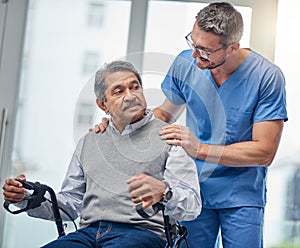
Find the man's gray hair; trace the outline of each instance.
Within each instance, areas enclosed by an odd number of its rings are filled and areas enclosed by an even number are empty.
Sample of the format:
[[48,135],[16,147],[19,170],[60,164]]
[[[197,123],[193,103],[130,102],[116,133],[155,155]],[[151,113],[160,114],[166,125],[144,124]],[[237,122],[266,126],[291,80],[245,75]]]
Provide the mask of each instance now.
[[117,60],[119,61],[111,61],[113,62],[103,64],[101,68],[97,71],[95,75],[95,79],[94,90],[96,97],[106,101],[104,94],[107,87],[105,83],[105,79],[108,73],[112,73],[122,71],[128,71],[134,73],[141,85],[142,85],[142,81],[140,76],[138,72],[132,63],[125,61]]
[[204,8],[197,14],[196,19],[197,24],[199,28],[207,32],[212,32],[217,35],[219,35],[221,39],[221,43],[224,45],[230,44],[234,42],[239,42],[242,36],[244,27],[243,19],[240,13],[234,8],[232,4],[225,2],[216,2],[210,4]]

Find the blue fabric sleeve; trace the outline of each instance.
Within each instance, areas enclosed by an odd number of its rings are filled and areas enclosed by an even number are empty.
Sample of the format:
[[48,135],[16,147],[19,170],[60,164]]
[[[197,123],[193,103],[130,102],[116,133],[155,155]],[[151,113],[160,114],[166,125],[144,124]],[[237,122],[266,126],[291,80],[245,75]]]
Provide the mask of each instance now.
[[265,83],[261,85],[259,93],[259,100],[255,109],[254,118],[254,122],[259,122],[263,121],[272,120],[282,119],[286,122],[288,120],[287,116],[286,105],[285,79],[280,69],[276,67],[272,71],[268,71],[265,76]]

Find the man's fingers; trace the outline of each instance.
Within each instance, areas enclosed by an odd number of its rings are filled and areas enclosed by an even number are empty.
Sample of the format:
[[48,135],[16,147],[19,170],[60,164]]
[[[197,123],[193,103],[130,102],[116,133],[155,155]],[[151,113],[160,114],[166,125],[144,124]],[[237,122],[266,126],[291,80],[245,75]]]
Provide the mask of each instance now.
[[4,191],[3,192],[4,200],[8,200],[14,202],[18,202],[22,201],[25,195],[26,189],[13,186],[9,186],[7,185],[3,186]]
[[142,174],[138,174],[140,175],[135,175],[131,177],[131,178],[126,181],[127,184],[130,184],[135,181],[140,180],[146,177],[148,175]]
[[26,189],[22,187],[22,183],[21,185],[15,185],[9,184],[11,185],[6,184],[4,185],[3,186],[3,190],[8,193],[24,194],[26,191]]
[[108,127],[109,123],[109,122],[108,118],[104,117],[102,119],[102,124],[105,129]]
[[97,134],[98,133],[101,131],[99,124],[97,124],[94,126],[94,130]]
[[138,196],[140,197],[134,197],[132,198],[132,202],[136,204],[142,202],[143,200],[143,196]]
[[179,146],[183,147],[182,146],[182,144],[183,144],[181,140],[174,139],[170,139],[166,141],[168,145]]
[[106,131],[106,128],[103,123],[100,123],[99,126],[100,132],[102,133]]
[[[3,190],[5,186],[8,187],[12,186],[16,187],[20,187],[18,188],[22,187],[22,183],[13,178],[10,178],[6,180],[4,185],[3,186]],[[25,180],[21,177],[20,180],[18,177],[17,179],[21,181]]]
[[155,203],[154,197],[152,196],[144,196],[143,199],[143,203],[142,208],[144,209],[149,207]]
[[176,131],[177,129],[175,126],[171,125],[163,127],[162,127],[159,133],[160,134],[162,135],[165,134],[171,133]]
[[142,208],[145,209],[151,206],[153,204],[150,202],[146,202],[144,201],[142,205]]
[[168,134],[160,135],[161,140],[173,140],[171,139],[181,140],[182,138],[182,134],[180,133],[170,133]]
[[149,207],[155,203],[154,198],[151,196],[142,196],[138,197],[132,198],[132,202],[136,204],[141,203],[139,202],[143,202],[142,207],[144,209]]
[[25,174],[21,174],[17,176],[17,179],[23,182],[27,181],[26,180],[26,178]]
[[185,130],[184,127],[177,125],[169,125],[162,128],[159,133],[161,139],[163,140],[176,139],[181,140],[183,135],[185,134]]

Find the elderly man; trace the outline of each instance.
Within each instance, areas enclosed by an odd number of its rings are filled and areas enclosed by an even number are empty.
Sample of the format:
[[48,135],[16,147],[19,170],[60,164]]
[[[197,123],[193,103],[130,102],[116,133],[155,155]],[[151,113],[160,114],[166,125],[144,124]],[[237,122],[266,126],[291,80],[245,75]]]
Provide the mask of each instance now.
[[[105,133],[90,132],[81,139],[77,146],[66,174],[61,190],[57,195],[59,206],[64,209],[74,218],[80,217],[80,224],[82,228],[48,244],[44,247],[73,247],[108,247],[112,248],[121,247],[165,247],[163,219],[161,212],[149,219],[143,219],[133,208],[133,203],[143,202],[144,209],[160,201],[165,205],[166,214],[177,220],[191,220],[196,218],[201,210],[200,192],[196,167],[194,162],[181,147],[169,145],[160,139],[159,130],[167,124],[153,117],[152,112],[148,110],[143,93],[141,77],[131,63],[123,61],[115,61],[105,65],[95,73],[95,90],[97,105],[104,111],[111,116],[110,124]],[[4,199],[20,204],[24,203],[25,190],[20,182],[10,177],[3,186]],[[53,219],[51,206],[48,202],[44,202],[41,207],[27,211],[30,216],[47,219]],[[21,181],[26,181],[25,175],[19,175],[17,179]]]

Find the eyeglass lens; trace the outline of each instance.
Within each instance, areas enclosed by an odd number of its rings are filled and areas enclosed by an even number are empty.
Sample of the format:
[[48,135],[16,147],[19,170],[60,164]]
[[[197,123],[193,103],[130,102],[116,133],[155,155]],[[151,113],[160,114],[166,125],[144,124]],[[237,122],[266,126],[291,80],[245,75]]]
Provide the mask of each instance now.
[[196,51],[197,55],[205,59],[209,60],[209,52],[206,51],[196,47],[193,43],[190,36],[191,36],[191,33],[185,37],[188,45],[189,45],[190,48]]

